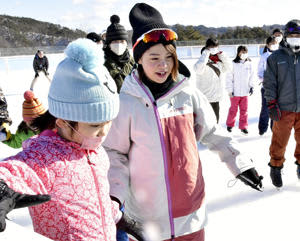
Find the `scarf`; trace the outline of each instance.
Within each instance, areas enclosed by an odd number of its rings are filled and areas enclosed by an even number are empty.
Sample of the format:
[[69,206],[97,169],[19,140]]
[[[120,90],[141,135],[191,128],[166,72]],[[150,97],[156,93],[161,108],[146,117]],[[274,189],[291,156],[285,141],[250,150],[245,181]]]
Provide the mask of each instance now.
[[144,75],[142,81],[150,90],[155,100],[162,96],[170,90],[176,83],[176,82],[172,79],[171,74],[164,83],[158,83],[154,82],[148,78]]
[[124,66],[126,63],[130,61],[130,55],[128,49],[126,49],[124,53],[121,55],[120,56],[115,54],[115,53],[111,51],[111,50],[108,45],[107,47],[103,49],[104,51],[104,56],[105,60],[109,62],[113,62],[117,64],[119,66]]

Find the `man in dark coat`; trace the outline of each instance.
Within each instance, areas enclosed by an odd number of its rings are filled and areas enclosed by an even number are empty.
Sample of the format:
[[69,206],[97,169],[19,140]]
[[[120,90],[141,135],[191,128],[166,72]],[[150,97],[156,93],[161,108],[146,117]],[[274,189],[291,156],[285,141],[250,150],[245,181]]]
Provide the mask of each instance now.
[[0,89],[0,141],[2,141],[7,140],[10,134],[10,132],[8,126],[11,125],[12,121],[9,115],[7,108],[7,102],[5,97],[1,88]]
[[48,71],[49,65],[48,58],[45,56],[43,51],[42,50],[38,50],[34,58],[33,63],[33,67],[35,72],[35,76],[31,83],[30,90],[32,90],[32,92],[35,85],[40,73],[43,72],[50,83],[51,82],[51,78],[50,80]]

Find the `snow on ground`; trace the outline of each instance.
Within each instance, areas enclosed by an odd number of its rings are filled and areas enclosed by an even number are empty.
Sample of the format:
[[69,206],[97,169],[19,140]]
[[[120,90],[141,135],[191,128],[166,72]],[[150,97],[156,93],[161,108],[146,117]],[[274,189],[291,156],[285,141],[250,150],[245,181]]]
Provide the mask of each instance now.
[[[257,128],[261,102],[260,87],[256,86],[253,96],[249,97],[249,136],[243,136],[236,126],[233,130],[232,134],[238,141],[242,150],[252,157],[259,174],[263,175],[264,191],[259,192],[250,188],[239,181],[232,186],[234,178],[228,170],[225,164],[221,163],[217,155],[211,152],[199,144],[199,151],[203,167],[203,173],[206,184],[206,200],[208,215],[208,225],[206,229],[206,241],[218,241],[222,240],[229,241],[265,241],[269,240],[276,241],[298,241],[298,221],[300,197],[300,185],[296,175],[296,168],[294,156],[295,141],[292,134],[286,152],[286,161],[283,176],[284,187],[279,191],[274,188],[269,177],[269,168],[267,164],[269,160],[269,148],[271,137],[270,129],[264,136],[259,136]],[[13,57],[9,62],[0,57],[0,85],[7,97],[10,114],[14,122],[12,128],[14,132],[22,117],[23,92],[29,88],[33,76],[32,63],[33,56],[20,57]],[[9,214],[9,219],[31,231],[32,226],[27,209],[15,210]],[[42,100],[47,106],[47,98],[48,84],[46,78],[41,78],[35,91]],[[222,103],[221,101],[220,125],[226,128],[225,124],[229,106],[229,99],[225,93]],[[59,61],[64,57],[61,53],[57,55],[48,55],[50,63],[50,75],[52,76]],[[0,159],[13,154],[19,150],[14,150],[0,143]],[[191,69],[196,59],[182,60]],[[22,233],[21,240],[34,240],[30,235]],[[20,232],[11,233],[12,241],[15,237]],[[257,66],[258,58],[253,58],[253,64]],[[4,237],[7,233],[0,234],[0,240],[5,240]],[[8,223],[8,229],[14,224]]]

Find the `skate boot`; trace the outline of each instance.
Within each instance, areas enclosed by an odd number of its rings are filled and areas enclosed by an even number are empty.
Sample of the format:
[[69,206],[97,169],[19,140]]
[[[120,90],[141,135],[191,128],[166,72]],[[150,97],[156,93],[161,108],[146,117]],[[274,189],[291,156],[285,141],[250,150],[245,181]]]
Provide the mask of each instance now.
[[297,176],[300,181],[300,165],[296,160],[295,164],[297,165],[297,170],[296,173],[297,171]]
[[232,127],[229,127],[228,125],[227,130],[228,132],[232,132]]
[[271,169],[270,171],[270,175],[272,182],[273,185],[278,188],[278,189],[282,187],[283,183],[282,184],[281,170],[283,167],[283,165],[279,167],[273,166],[269,163],[268,165],[269,165]]
[[246,129],[241,129],[241,131],[244,135],[248,135],[248,130]]

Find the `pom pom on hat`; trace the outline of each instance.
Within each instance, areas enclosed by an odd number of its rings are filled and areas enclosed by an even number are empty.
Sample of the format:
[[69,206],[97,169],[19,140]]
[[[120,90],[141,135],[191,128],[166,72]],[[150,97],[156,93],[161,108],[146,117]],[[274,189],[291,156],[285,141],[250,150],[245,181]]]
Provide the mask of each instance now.
[[23,108],[22,112],[23,120],[26,122],[30,121],[43,114],[47,111],[46,110],[42,104],[39,100],[39,99],[35,97],[33,92],[29,90],[27,91],[25,91],[24,96]]
[[83,69],[87,71],[91,70],[101,65],[102,61],[101,57],[102,57],[99,53],[99,47],[93,42],[87,39],[81,38],[75,41],[71,42],[67,47],[65,51],[65,54],[70,58],[82,65]]
[[113,24],[121,23],[120,22],[120,17],[117,15],[112,15],[110,18],[110,22]]
[[28,90],[24,92],[24,99],[29,102],[33,100],[35,97],[33,92],[29,90]]

